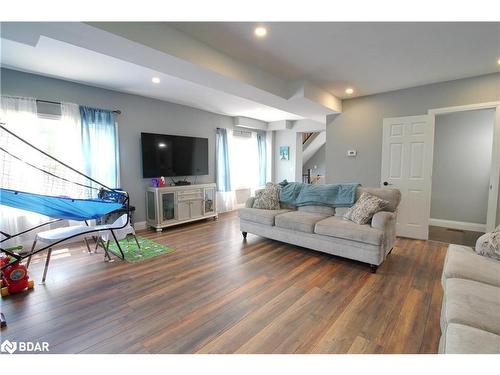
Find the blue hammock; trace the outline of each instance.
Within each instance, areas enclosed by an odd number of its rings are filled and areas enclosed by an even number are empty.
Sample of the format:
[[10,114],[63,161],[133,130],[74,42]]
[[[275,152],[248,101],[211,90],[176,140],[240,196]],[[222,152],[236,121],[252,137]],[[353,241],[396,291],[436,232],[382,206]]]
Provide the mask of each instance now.
[[60,219],[81,221],[93,219],[97,219],[116,210],[123,208],[123,204],[107,200],[93,199],[75,199],[64,197],[49,196],[23,192],[19,192],[7,189],[0,188],[0,204],[15,208],[38,213],[53,218]]

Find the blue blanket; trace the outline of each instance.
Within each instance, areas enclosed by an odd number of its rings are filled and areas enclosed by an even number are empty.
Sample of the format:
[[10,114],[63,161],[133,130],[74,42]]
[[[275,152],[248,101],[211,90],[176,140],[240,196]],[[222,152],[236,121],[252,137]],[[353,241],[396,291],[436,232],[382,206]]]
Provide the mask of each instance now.
[[286,180],[280,184],[280,203],[282,203],[293,206],[296,206],[296,201],[304,184],[295,182],[286,182]]
[[295,206],[318,205],[334,207],[349,207],[354,204],[356,195],[356,190],[359,185],[358,183],[330,184],[322,185],[315,185],[293,182],[281,185],[280,194],[280,202]]

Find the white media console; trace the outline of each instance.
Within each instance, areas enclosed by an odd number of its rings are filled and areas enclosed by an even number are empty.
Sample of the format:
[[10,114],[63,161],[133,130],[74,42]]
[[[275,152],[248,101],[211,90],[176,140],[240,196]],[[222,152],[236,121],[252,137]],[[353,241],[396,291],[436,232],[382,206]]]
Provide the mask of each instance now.
[[149,187],[146,193],[146,209],[147,225],[156,229],[156,231],[160,231],[164,228],[179,224],[209,218],[217,218],[216,207],[216,183],[203,184],[178,186],[170,186],[158,188],[154,187]]

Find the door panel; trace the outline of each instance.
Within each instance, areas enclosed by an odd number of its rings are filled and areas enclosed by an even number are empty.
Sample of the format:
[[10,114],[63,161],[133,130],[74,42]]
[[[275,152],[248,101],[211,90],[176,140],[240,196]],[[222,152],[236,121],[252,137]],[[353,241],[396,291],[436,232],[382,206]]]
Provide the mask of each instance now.
[[415,178],[419,179],[423,178],[424,166],[424,160],[425,147],[424,143],[420,142],[411,142],[410,157],[410,172],[409,177],[415,179]]
[[179,220],[186,220],[190,219],[190,206],[189,201],[179,201],[177,207],[178,210],[177,215],[178,215],[177,218]]
[[397,235],[413,238],[428,239],[428,223],[430,212],[431,179],[432,163],[433,129],[427,116],[410,116],[412,117],[390,118],[384,119],[381,181],[400,189],[402,198],[398,211],[397,230]]
[[393,178],[401,178],[402,176],[402,159],[403,145],[400,143],[394,143],[390,145],[391,150],[390,153],[390,177]]
[[194,218],[203,216],[203,201],[201,200],[194,200],[190,202],[190,214],[191,218]]

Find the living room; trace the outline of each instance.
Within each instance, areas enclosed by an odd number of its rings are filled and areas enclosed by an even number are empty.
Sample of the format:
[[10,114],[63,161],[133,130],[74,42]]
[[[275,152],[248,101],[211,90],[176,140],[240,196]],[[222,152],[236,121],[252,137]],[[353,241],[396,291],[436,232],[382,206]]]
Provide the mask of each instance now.
[[[498,364],[500,341],[500,21],[475,18],[462,22],[410,22],[400,14],[398,22],[312,19],[292,15],[287,19],[264,18],[176,17],[164,20],[136,17],[71,17],[63,13],[57,22],[16,17],[1,19],[1,152],[2,354],[109,354],[101,360],[113,362],[116,354],[163,354],[147,366],[180,364],[171,353],[223,365],[233,356],[199,356],[195,354],[255,354],[256,366],[265,366],[265,354],[306,354],[303,365],[313,365],[323,353],[331,365],[345,357],[333,354],[433,354],[429,357],[384,356],[397,369],[398,357],[419,363],[419,358],[433,358],[428,366],[478,366],[477,357],[445,354],[494,354],[482,366]],[[294,358],[274,355],[273,369],[282,364],[292,371]],[[370,356],[347,356],[349,360],[369,364]]]

